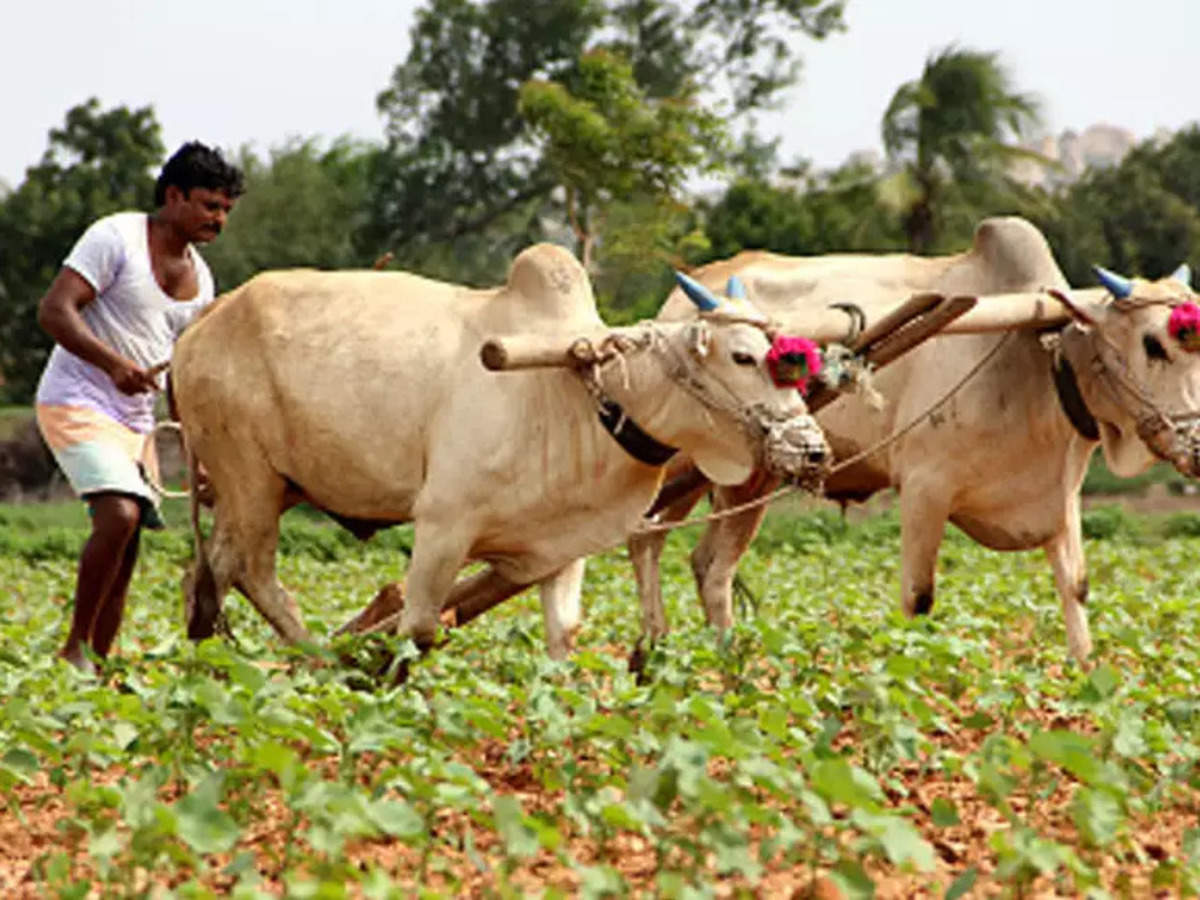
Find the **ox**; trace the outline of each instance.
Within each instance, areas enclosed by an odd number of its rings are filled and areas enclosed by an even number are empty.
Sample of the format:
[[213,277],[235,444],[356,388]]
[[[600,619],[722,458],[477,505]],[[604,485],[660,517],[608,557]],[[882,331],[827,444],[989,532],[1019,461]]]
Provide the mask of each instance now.
[[[794,386],[773,384],[763,363],[772,345],[762,317],[747,306],[709,311],[700,320],[607,329],[598,316],[586,272],[566,250],[539,244],[515,258],[505,287],[478,291],[402,273],[297,271],[262,273],[226,296],[183,335],[172,361],[175,400],[193,471],[198,463],[206,467],[215,498],[211,536],[203,541],[193,501],[196,564],[185,584],[190,637],[210,635],[228,587],[236,585],[287,642],[309,641],[296,604],[275,578],[279,515],[302,500],[324,510],[361,536],[388,525],[412,520],[415,532],[400,631],[429,647],[462,565],[484,560],[487,570],[460,583],[460,595],[495,601],[541,582],[552,653],[562,656],[578,620],[579,558],[619,543],[631,532],[658,492],[666,459],[678,447],[717,484],[737,484],[764,463],[784,476],[820,477],[829,449]],[[489,375],[478,358],[486,336],[511,335],[535,364],[560,367]],[[582,336],[599,348],[583,376],[563,368]],[[504,363],[505,345],[491,344],[492,356]],[[563,613],[563,597],[574,594],[576,610]]]
[[[1012,297],[983,297],[973,311],[875,377],[874,386],[886,401],[879,411],[852,393],[816,414],[838,459],[856,455],[926,412],[975,366],[983,365],[948,402],[889,447],[833,474],[825,484],[827,497],[843,501],[862,500],[889,486],[898,489],[902,537],[901,605],[907,615],[928,613],[933,604],[936,561],[947,519],[986,547],[999,550],[1044,549],[1051,565],[1065,620],[1069,652],[1081,663],[1092,650],[1084,605],[1088,594],[1080,515],[1080,490],[1092,452],[1100,445],[1111,470],[1127,478],[1163,458],[1189,477],[1200,474],[1200,444],[1194,424],[1200,405],[1200,341],[1186,322],[1196,314],[1186,265],[1161,282],[1132,282],[1098,269],[1107,290],[1067,293],[1068,286],[1040,232],[1023,219],[1001,218],[982,222],[967,253],[944,257],[842,255],[802,258],[750,251],[703,268],[692,276],[710,287],[736,274],[746,285],[755,304],[786,326],[790,315],[851,298],[872,318],[898,295],[926,291]],[[708,621],[721,628],[732,620],[731,588],[737,562],[762,522],[762,506],[710,524],[690,559]],[[635,535],[629,543],[638,577],[645,630],[652,638],[666,631],[658,575],[662,534]],[[721,509],[761,494],[771,481],[757,476],[738,488],[717,488],[714,505]],[[707,487],[702,482],[662,510],[664,520],[682,518]],[[663,320],[685,319],[684,299],[675,291],[659,314]],[[982,332],[1021,328],[1006,337]]]

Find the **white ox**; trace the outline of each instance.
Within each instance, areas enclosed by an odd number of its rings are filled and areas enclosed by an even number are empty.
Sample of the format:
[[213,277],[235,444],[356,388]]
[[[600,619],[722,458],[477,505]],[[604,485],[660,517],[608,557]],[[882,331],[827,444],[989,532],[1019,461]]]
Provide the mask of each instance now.
[[[261,274],[225,297],[181,337],[172,361],[175,399],[191,462],[206,467],[215,497],[211,537],[202,541],[193,504],[197,564],[186,584],[190,636],[211,635],[226,590],[236,585],[287,642],[309,640],[296,605],[275,578],[279,515],[301,500],[321,508],[358,533],[413,520],[415,533],[400,630],[428,647],[461,568],[469,559],[488,562],[486,571],[463,582],[467,596],[495,599],[542,582],[552,651],[563,656],[579,610],[562,609],[563,598],[577,597],[582,557],[622,542],[638,522],[661,486],[663,460],[635,460],[614,435],[643,457],[679,447],[718,483],[737,484],[766,459],[788,476],[813,477],[827,466],[828,447],[795,388],[773,385],[763,363],[772,342],[762,325],[718,312],[695,321],[607,329],[598,317],[587,275],[571,254],[552,245],[537,245],[516,257],[505,287],[479,291],[401,273],[287,271]],[[589,337],[611,357],[590,369],[591,381],[561,367],[492,375],[480,363],[480,347],[490,335],[539,336],[561,361],[572,338]],[[597,413],[605,401],[610,431]]]
[[[1130,477],[1162,457],[1190,477],[1200,473],[1194,415],[1200,410],[1200,341],[1167,325],[1176,309],[1185,321],[1194,311],[1186,266],[1171,278],[1152,283],[1108,277],[1109,291],[1075,291],[1071,325],[1060,312],[1061,356],[1047,351],[1044,338],[1033,330],[1016,331],[949,402],[892,445],[826,480],[828,497],[858,501],[892,485],[898,489],[902,536],[902,607],[908,615],[928,612],[933,604],[936,561],[947,519],[985,546],[999,550],[1045,549],[1064,611],[1069,651],[1081,662],[1092,650],[1085,610],[1088,588],[1081,533],[1080,490],[1092,452],[1101,445],[1111,470]],[[862,306],[870,322],[898,298],[916,292],[981,295],[1069,289],[1042,234],[1023,219],[984,220],[968,253],[937,258],[896,255],[839,255],[804,258],[749,251],[691,274],[710,288],[737,274],[755,304],[787,327],[789,316],[843,300]],[[1023,297],[982,297],[975,310],[877,375],[873,382],[886,403],[880,412],[851,394],[815,413],[839,460],[861,452],[921,415],[996,347],[996,333],[960,334],[987,320],[1011,323],[1015,306],[1029,307],[1045,325],[1057,305],[1046,294],[1041,301]],[[762,521],[763,507],[711,524],[691,558],[707,619],[720,628],[732,622],[731,587],[736,565]],[[663,534],[636,536],[629,542],[643,604],[643,627],[653,638],[666,630],[657,572]],[[739,488],[718,488],[714,505],[720,509],[762,494],[762,478]],[[704,485],[663,510],[663,519],[680,519],[703,492]],[[686,299],[676,290],[659,313],[662,319],[686,318]]]

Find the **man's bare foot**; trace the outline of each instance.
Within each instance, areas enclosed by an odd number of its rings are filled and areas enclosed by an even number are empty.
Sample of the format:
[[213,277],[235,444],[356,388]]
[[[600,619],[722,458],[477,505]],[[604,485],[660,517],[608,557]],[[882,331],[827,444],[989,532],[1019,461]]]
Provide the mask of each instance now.
[[97,674],[96,666],[84,652],[82,644],[77,644],[71,648],[65,648],[58,654],[62,659],[71,665],[83,675],[92,676]]

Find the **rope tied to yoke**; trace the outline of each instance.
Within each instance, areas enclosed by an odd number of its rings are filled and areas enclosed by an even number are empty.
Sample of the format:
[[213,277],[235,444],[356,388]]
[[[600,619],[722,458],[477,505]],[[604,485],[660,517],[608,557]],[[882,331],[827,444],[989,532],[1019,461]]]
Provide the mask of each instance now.
[[[761,408],[748,408],[742,404],[734,390],[666,339],[657,323],[642,323],[637,334],[609,334],[596,345],[586,342],[571,351],[579,360],[577,371],[598,409],[602,409],[611,399],[603,383],[605,367],[614,362],[621,370],[623,388],[631,388],[627,360],[627,355],[649,350],[663,368],[668,378],[696,400],[712,426],[711,412],[720,413],[732,419],[751,441],[759,441],[770,425],[763,420]],[[770,338],[777,330],[775,323],[721,313],[714,317],[725,323],[743,323],[762,329]]]
[[[1112,339],[1098,327],[1085,328],[1075,325],[1073,335],[1086,341],[1089,369],[1114,405],[1134,420],[1136,433],[1155,453],[1182,471],[1196,469],[1200,461],[1200,412],[1173,412],[1165,410],[1153,397],[1139,378],[1131,372],[1128,359]],[[1165,299],[1130,296],[1112,300],[1113,309],[1124,312],[1156,306],[1165,306],[1174,309],[1191,303]],[[1069,351],[1064,345],[1073,333],[1069,331],[1057,336],[1052,347],[1053,352],[1066,355]]]
[[[995,357],[1015,332],[1004,333],[983,357],[979,360],[947,391],[925,410],[896,431],[867,448],[835,464],[826,477],[830,477],[884,450],[901,439],[919,425],[923,420],[946,404],[989,362]],[[785,496],[802,491],[811,492],[805,485],[788,484],[769,494],[732,507],[705,515],[667,523],[645,521],[635,530],[635,535],[658,533],[686,526],[711,522],[731,517],[751,509],[768,504]]]

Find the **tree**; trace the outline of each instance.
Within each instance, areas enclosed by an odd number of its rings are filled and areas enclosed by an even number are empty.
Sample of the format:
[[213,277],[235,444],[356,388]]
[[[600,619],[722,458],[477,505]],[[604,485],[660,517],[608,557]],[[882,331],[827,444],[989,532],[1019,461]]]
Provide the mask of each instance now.
[[521,245],[544,234],[543,217],[558,179],[518,113],[520,86],[531,80],[560,83],[570,92],[576,89],[584,51],[606,50],[629,61],[636,84],[650,102],[689,95],[686,85],[704,85],[709,106],[721,100],[729,117],[767,105],[798,74],[789,38],[798,32],[820,38],[841,26],[842,0],[704,0],[684,5],[666,0],[433,0],[417,14],[409,55],[377,102],[387,121],[388,145],[372,175],[371,239],[394,250],[404,262],[426,256],[429,247],[460,248],[469,238],[489,251],[485,260],[446,248],[438,252],[453,256],[457,268],[494,279]]
[[1137,146],[1117,167],[1090,169],[1082,178],[1025,212],[1045,233],[1069,281],[1081,285],[1094,283],[1091,265],[1098,263],[1126,274],[1155,278],[1172,272],[1180,262],[1200,260],[1200,181],[1195,173],[1200,167],[1200,129],[1192,126],[1161,146],[1149,141]]
[[368,176],[377,148],[342,139],[323,150],[315,139],[295,140],[271,151],[266,162],[244,148],[236,160],[246,176],[246,194],[240,199],[223,235],[203,251],[221,291],[236,286],[261,270],[302,266],[326,269],[370,267],[381,252],[364,243],[362,232],[366,220]]
[[899,250],[904,247],[904,235],[896,223],[895,212],[886,194],[887,184],[869,165],[852,163],[819,177],[805,170],[796,173],[796,182],[791,185],[775,185],[760,179],[744,179],[734,183],[707,213],[705,229],[710,243],[710,260],[729,257],[744,249],[762,249],[790,255],[808,255],[834,252]]
[[37,305],[75,241],[93,220],[120,209],[148,209],[152,208],[154,176],[164,154],[159,125],[150,106],[133,110],[120,106],[104,111],[94,98],[67,111],[63,127],[50,131],[49,145],[38,164],[27,169],[23,183],[0,200],[0,370],[4,374],[6,400],[26,403],[31,397],[53,341],[37,325]]
[[890,159],[902,165],[911,183],[911,196],[906,205],[903,222],[911,252],[926,253],[937,247],[942,216],[950,198],[969,205],[974,191],[988,192],[988,205],[995,205],[997,191],[1006,184],[1005,166],[1016,157],[1035,155],[1017,145],[1016,140],[1039,121],[1038,103],[1030,96],[1016,92],[997,55],[952,47],[930,56],[919,79],[903,84],[893,96],[882,120],[883,141]]
[[651,220],[669,218],[687,177],[706,173],[715,162],[708,149],[721,144],[725,132],[721,122],[687,95],[651,102],[634,80],[632,66],[609,51],[599,50],[585,54],[569,84],[539,80],[528,81],[520,90],[518,108],[537,136],[546,166],[564,190],[566,214],[585,268],[591,269],[596,234],[603,228],[604,212],[615,203],[638,197],[640,209],[651,212]]

